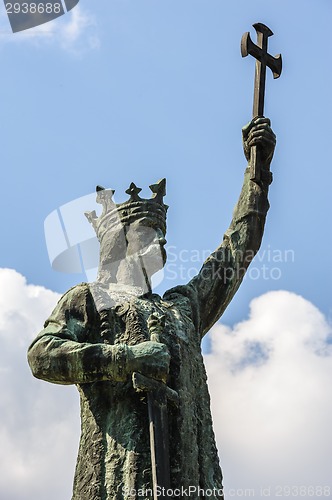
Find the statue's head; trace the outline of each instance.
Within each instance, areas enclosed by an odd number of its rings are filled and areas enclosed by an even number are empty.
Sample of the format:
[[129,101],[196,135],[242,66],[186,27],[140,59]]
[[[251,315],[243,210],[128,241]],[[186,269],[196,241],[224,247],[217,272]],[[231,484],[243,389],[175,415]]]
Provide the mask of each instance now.
[[114,191],[97,186],[97,202],[103,206],[102,213],[98,218],[95,211],[84,213],[93,226],[100,244],[100,260],[99,273],[107,273],[109,281],[118,282],[118,270],[126,268],[131,269],[139,267],[143,269],[148,278],[163,267],[166,261],[166,253],[164,248],[166,231],[166,215],[168,207],[163,201],[165,194],[166,179],[164,179],[149,187],[153,193],[151,199],[144,199],[139,196],[141,190],[133,182],[126,192],[131,197],[123,203],[117,204],[113,201]]

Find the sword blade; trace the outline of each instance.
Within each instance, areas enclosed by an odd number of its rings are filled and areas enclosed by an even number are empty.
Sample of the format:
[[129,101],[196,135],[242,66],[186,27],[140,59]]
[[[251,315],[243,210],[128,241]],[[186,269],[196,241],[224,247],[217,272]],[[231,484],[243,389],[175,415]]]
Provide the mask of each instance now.
[[149,421],[150,443],[151,457],[153,490],[154,500],[161,498],[168,498],[167,492],[170,488],[170,474],[169,451],[168,415],[167,410],[167,399],[165,395],[158,391],[148,393],[148,407]]
[[136,391],[147,393],[149,426],[152,475],[153,496],[154,500],[161,498],[168,499],[167,490],[171,488],[170,475],[169,442],[168,410],[167,403],[170,402],[177,408],[179,404],[179,397],[177,392],[167,386],[162,382],[151,379],[135,371],[132,376],[133,386]]

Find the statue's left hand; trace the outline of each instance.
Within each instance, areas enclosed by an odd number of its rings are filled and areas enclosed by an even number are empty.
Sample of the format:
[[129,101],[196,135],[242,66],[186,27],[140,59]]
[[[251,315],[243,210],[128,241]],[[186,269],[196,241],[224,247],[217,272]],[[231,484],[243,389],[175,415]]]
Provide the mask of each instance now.
[[271,124],[269,118],[260,117],[256,117],[242,129],[244,153],[248,162],[250,159],[250,153],[251,147],[255,145],[259,147],[261,161],[268,167],[272,160],[276,143],[276,137],[271,128]]

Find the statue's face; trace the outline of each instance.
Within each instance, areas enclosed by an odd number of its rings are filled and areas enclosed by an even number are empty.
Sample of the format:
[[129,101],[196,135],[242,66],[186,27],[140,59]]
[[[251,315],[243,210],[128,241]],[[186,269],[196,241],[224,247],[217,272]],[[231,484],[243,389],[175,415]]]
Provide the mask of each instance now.
[[[166,260],[166,252],[164,248],[166,242],[163,231],[149,219],[140,219],[125,227],[120,227],[116,230],[110,231],[104,235],[100,249],[100,269],[108,272],[108,279],[113,282],[118,281],[118,269],[127,263],[130,269],[134,269],[138,272],[142,267],[149,278],[165,266]],[[134,276],[133,281],[137,280]]]
[[137,220],[125,229],[127,245],[126,257],[140,259],[146,270],[149,276],[162,269],[166,262],[166,252],[164,248],[166,241],[165,237],[161,229],[156,226],[148,225],[146,221]]

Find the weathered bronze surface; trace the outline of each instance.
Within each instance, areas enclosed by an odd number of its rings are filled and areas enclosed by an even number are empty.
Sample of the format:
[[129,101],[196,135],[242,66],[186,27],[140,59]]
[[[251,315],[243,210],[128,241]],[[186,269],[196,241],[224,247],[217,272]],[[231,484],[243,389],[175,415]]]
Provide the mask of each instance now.
[[[189,283],[169,289],[162,297],[151,291],[151,276],[166,264],[165,239],[166,230],[165,179],[151,186],[152,199],[144,199],[139,196],[140,190],[133,182],[127,192],[130,199],[118,205],[113,200],[114,191],[97,186],[97,201],[104,208],[99,218],[94,211],[86,214],[100,241],[100,260],[97,280],[92,283],[82,283],[72,288],[61,298],[42,330],[29,348],[28,359],[33,374],[38,378],[57,384],[75,384],[79,390],[81,405],[81,436],[73,490],[73,500],[95,500],[150,499],[156,496],[156,483],[165,485],[193,499],[204,498],[206,490],[213,490],[213,498],[223,499],[222,480],[210,409],[210,400],[201,348],[201,339],[221,316],[242,282],[245,272],[260,246],[269,205],[267,195],[271,179],[270,166],[275,146],[275,138],[268,119],[257,117],[243,129],[244,154],[249,162],[252,146],[259,148],[261,173],[259,182],[250,179],[250,166],[245,170],[243,187],[230,225],[218,247],[203,264],[200,271]],[[165,498],[175,496],[170,492],[161,492]]]

